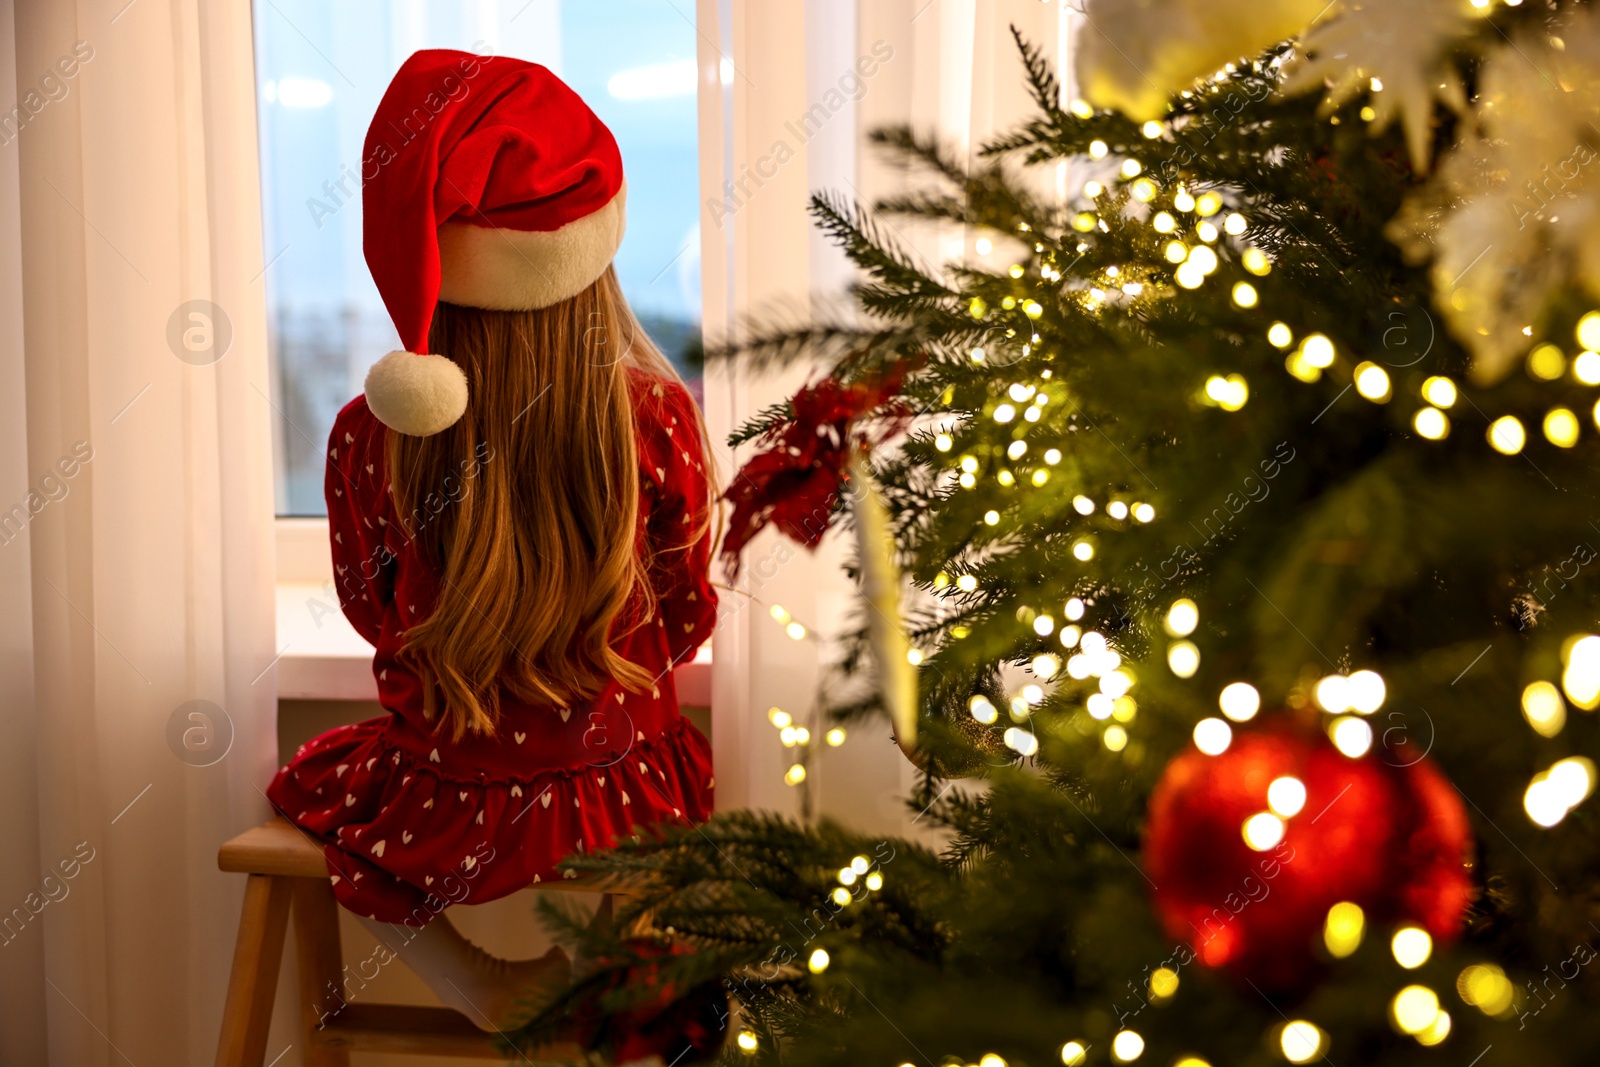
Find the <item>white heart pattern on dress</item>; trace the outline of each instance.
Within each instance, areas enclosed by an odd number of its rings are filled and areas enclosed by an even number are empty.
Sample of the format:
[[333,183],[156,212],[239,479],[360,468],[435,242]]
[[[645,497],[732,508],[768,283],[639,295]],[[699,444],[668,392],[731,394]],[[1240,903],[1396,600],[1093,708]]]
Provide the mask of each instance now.
[[542,804],[545,808],[549,808],[551,801],[551,794],[547,791],[539,797]]
[[513,736],[516,743],[521,744],[525,741],[527,734],[524,732],[515,732]]
[[514,797],[520,797],[523,795],[523,791],[519,785],[513,784],[510,790],[510,795]]
[[408,831],[403,831],[402,836],[402,840],[403,844],[409,844],[414,835]]
[[564,723],[565,722],[569,721],[571,713],[571,708],[562,708],[559,713]]
[[458,798],[464,802],[467,798],[469,794],[465,791],[458,791]]
[[382,857],[384,853],[386,845],[386,840],[380,840],[372,846],[371,851],[374,856]]
[[622,804],[626,806],[631,804],[631,800],[629,796],[626,791],[622,791]]
[[439,751],[436,747],[430,754],[430,761],[435,762],[441,762]]
[[423,809],[432,809],[434,806],[434,801],[431,797],[425,801],[423,805]]
[[355,803],[356,799],[353,794],[347,794],[345,800],[345,804],[347,807],[351,806]]
[[336,778],[341,777],[344,772],[348,769],[348,764],[343,763],[336,766]]

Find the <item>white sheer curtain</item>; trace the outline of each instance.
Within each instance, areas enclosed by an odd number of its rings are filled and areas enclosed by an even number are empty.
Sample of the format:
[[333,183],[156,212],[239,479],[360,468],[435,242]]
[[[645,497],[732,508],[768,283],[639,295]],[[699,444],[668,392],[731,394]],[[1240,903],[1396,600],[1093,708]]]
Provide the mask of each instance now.
[[[985,139],[1025,116],[1030,106],[1009,25],[1014,24],[1061,69],[1073,15],[1057,0],[817,0],[777,5],[756,0],[698,0],[705,319],[708,341],[728,336],[750,317],[781,308],[791,317],[837,302],[851,268],[812,228],[805,206],[812,191],[832,190],[865,202],[905,189],[909,176],[876,158],[863,139],[876,126],[908,123],[921,131],[934,131],[971,160]],[[827,635],[840,630],[855,607],[853,592],[838,568],[848,549],[834,534],[815,557],[767,533],[750,547],[738,586],[758,599],[731,594],[715,639],[713,715],[719,805],[799,810],[799,792],[782,782],[794,752],[782,748],[766,712],[777,705],[804,722],[811,719]],[[900,801],[914,773],[889,741],[886,725],[856,730],[842,748],[818,747],[809,778],[816,809],[867,830],[904,832],[911,822]],[[715,442],[749,416],[792,394],[814,371],[807,366],[759,379],[724,365],[707,373],[707,416]],[[898,234],[931,264],[963,256],[969,235],[948,228]],[[796,643],[768,615],[777,603],[825,640]],[[747,455],[722,454],[725,479]]]
[[215,846],[267,813],[259,790],[275,764],[270,430],[249,4],[194,0],[0,1],[0,113],[16,102],[25,118],[0,127],[0,526],[0,589],[9,610],[0,621],[0,830],[6,851],[0,870],[0,1062],[19,1065],[188,1064],[211,1062],[243,881],[215,871]]

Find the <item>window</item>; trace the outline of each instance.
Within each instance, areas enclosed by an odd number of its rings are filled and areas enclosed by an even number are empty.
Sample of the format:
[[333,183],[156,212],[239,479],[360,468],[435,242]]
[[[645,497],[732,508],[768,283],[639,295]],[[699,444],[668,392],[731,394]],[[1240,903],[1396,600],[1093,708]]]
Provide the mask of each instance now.
[[256,0],[255,19],[269,333],[272,360],[278,514],[288,516],[323,516],[323,451],[335,414],[361,387],[368,366],[400,343],[364,263],[361,246],[360,157],[367,125],[393,72],[415,49],[441,47],[512,56],[546,65],[567,81],[611,128],[619,143],[629,181],[627,234],[615,264],[626,295],[650,334],[692,383],[699,375],[700,324],[695,27],[687,0],[491,0],[445,5],[406,0]]

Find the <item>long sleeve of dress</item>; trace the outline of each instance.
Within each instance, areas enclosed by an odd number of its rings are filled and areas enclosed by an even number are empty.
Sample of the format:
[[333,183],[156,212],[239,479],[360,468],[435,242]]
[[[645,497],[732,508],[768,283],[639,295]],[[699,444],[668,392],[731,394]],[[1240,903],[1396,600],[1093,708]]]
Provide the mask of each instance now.
[[374,420],[362,396],[354,399],[337,416],[328,445],[325,485],[335,583],[341,608],[358,633],[375,646],[379,641],[384,613],[393,596],[395,561],[384,540],[389,512],[382,445],[384,434],[372,432]]
[[643,457],[648,468],[644,475],[657,486],[658,497],[649,524],[652,575],[662,624],[666,629],[671,660],[675,663],[688,659],[711,634],[715,623],[718,599],[709,579],[712,539],[708,461],[693,398],[676,382],[656,385],[659,425],[643,429]]

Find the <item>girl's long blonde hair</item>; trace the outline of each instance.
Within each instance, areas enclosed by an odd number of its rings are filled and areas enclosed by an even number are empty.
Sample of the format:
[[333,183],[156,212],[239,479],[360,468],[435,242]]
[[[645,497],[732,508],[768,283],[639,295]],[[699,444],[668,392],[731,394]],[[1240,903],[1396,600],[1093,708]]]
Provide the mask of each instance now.
[[502,688],[526,702],[568,707],[615,680],[632,691],[647,690],[654,680],[645,668],[618,655],[613,641],[652,616],[656,607],[642,542],[636,539],[640,486],[630,371],[676,381],[676,373],[639,326],[611,270],[571,300],[532,311],[488,311],[439,303],[431,326],[429,351],[445,354],[462,367],[469,384],[466,414],[447,431],[424,438],[388,432],[387,453],[394,502],[404,531],[438,572],[438,595],[431,613],[408,629],[399,659],[424,683],[424,715],[453,738],[496,731]]

